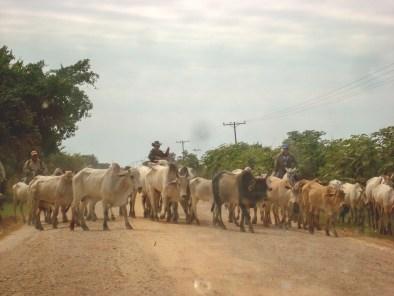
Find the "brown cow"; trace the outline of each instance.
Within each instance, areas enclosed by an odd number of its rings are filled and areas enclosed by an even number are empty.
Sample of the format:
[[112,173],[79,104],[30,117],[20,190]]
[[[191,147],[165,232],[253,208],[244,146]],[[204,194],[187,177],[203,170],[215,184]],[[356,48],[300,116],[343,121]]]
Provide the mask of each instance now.
[[315,181],[311,181],[304,185],[302,189],[302,195],[304,210],[306,214],[309,231],[313,234],[316,223],[317,224],[320,211],[324,211],[326,216],[326,223],[325,227],[326,235],[330,235],[329,229],[332,227],[332,230],[335,236],[338,236],[335,227],[335,221],[340,209],[343,205],[345,196],[344,192],[340,189],[329,186],[324,186]]

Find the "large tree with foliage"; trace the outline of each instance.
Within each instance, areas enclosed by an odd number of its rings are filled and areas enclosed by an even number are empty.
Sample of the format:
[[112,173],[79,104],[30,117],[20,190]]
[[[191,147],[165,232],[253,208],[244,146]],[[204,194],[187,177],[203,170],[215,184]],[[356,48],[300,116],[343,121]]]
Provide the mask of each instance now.
[[11,51],[5,45],[0,50],[0,154],[8,156],[3,160],[11,167],[19,166],[22,160],[28,156],[28,152],[32,149],[37,149],[46,154],[58,152],[62,141],[74,135],[77,128],[77,123],[83,118],[89,116],[89,112],[92,108],[92,104],[85,91],[84,86],[94,86],[99,76],[91,70],[89,59],[79,61],[72,65],[52,70],[46,70],[44,61],[26,64],[20,60],[16,60]]
[[215,149],[207,151],[202,160],[206,170],[206,175],[210,176],[221,170],[232,170],[248,166],[255,170],[258,173],[263,173],[272,172],[274,155],[279,151],[277,150],[273,150],[269,147],[264,147],[259,144],[254,144],[250,145],[245,143],[237,143],[239,144],[227,145],[223,145]]
[[375,144],[369,135],[361,134],[363,135],[354,135],[347,139],[332,140],[326,145],[324,153],[325,163],[319,169],[318,175],[323,179],[328,180],[336,178],[337,179],[353,181],[357,180],[362,182],[379,173],[381,165]]
[[315,177],[318,171],[319,167],[323,165],[324,161],[324,142],[321,137],[326,133],[322,132],[323,131],[307,130],[302,132],[292,131],[287,133],[288,136],[283,142],[289,145],[290,151],[295,157],[297,162],[297,166],[300,171],[301,175],[307,178],[311,178]]

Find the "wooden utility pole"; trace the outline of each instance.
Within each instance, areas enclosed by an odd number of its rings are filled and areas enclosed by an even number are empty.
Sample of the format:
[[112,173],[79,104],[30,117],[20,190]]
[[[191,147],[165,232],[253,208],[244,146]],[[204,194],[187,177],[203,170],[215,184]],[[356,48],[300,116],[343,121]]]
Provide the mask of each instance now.
[[238,127],[240,125],[246,124],[246,121],[242,121],[244,122],[235,122],[223,123],[223,126],[232,126],[234,131],[234,136],[235,144],[237,144],[237,140],[236,127]]
[[189,140],[180,140],[175,142],[178,143],[182,145],[182,158],[184,161],[185,153],[184,144],[190,142]]

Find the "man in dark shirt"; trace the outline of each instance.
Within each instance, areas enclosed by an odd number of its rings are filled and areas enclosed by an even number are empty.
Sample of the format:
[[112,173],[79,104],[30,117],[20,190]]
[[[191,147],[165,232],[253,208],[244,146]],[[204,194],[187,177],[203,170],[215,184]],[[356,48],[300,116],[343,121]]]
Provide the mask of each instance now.
[[281,178],[285,175],[286,171],[286,168],[294,168],[296,165],[296,161],[294,157],[294,156],[289,153],[289,148],[287,144],[283,144],[282,147],[282,152],[278,155],[277,156],[275,160],[275,176]]
[[156,162],[159,160],[167,160],[169,155],[169,148],[166,149],[166,153],[161,150],[160,149],[161,143],[158,141],[156,141],[152,143],[153,148],[151,150],[148,157],[151,162]]

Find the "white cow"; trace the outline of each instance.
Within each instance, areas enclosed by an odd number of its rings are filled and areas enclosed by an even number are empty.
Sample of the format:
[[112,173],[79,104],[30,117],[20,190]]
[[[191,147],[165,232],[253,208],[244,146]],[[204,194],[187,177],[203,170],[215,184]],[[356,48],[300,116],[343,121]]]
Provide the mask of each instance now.
[[162,197],[162,212],[160,216],[163,219],[168,207],[169,201],[169,197],[165,194],[165,190],[169,183],[177,181],[178,175],[178,170],[175,164],[170,164],[167,166],[162,166],[160,165],[152,166],[152,169],[148,173],[146,177],[147,186],[148,190],[148,195],[151,207],[151,219],[158,220],[159,205],[160,197]]
[[350,221],[354,223],[360,222],[360,217],[362,209],[363,209],[364,203],[363,197],[364,191],[361,185],[358,183],[353,184],[349,183],[344,183],[341,187],[341,188],[345,194],[344,204],[345,202],[345,204],[350,206]]
[[369,225],[373,227],[374,230],[378,227],[377,223],[378,217],[376,212],[375,201],[373,194],[374,189],[381,184],[386,184],[388,183],[388,179],[384,176],[380,176],[378,177],[374,177],[368,180],[366,184],[365,191],[365,203],[367,204],[368,208],[368,213]]
[[340,190],[342,185],[342,182],[338,180],[334,179],[335,180],[331,180],[328,185],[329,186],[335,188],[336,190]]
[[199,177],[195,177],[189,181],[189,185],[191,198],[191,213],[190,222],[192,223],[195,218],[197,224],[199,225],[200,223],[197,214],[197,204],[200,200],[202,201],[209,202],[213,202],[212,184],[212,180],[210,180],[203,178]]
[[[144,217],[147,217],[149,213],[148,214],[150,207],[149,205],[148,190],[146,178],[147,174],[150,172],[151,168],[147,166],[143,165],[136,167],[139,173],[138,187],[138,191],[141,195],[142,199],[142,203],[144,212]],[[136,192],[131,196],[130,201],[130,212],[129,216],[131,217],[135,217],[135,202],[137,194],[137,192]]]
[[375,210],[376,215],[377,213],[376,222],[379,229],[380,233],[384,234],[390,231],[389,227],[391,219],[392,211],[394,204],[394,189],[390,186],[386,184],[378,184],[372,191],[372,195],[374,200]]
[[23,182],[18,182],[12,186],[13,198],[13,205],[14,209],[15,221],[17,220],[16,212],[17,210],[17,206],[19,206],[20,211],[24,224],[26,221],[25,216],[23,210],[23,206],[28,203],[29,197],[29,186]]
[[132,229],[127,217],[127,212],[126,207],[129,197],[137,188],[137,181],[139,178],[139,172],[135,169],[123,170],[117,163],[113,163],[108,169],[97,169],[87,168],[83,169],[74,176],[72,181],[73,185],[72,219],[69,229],[73,230],[78,217],[80,224],[83,230],[89,230],[86,224],[83,213],[88,200],[98,201],[102,201],[103,211],[104,215],[103,230],[109,230],[108,225],[108,212],[110,207],[121,207],[123,213],[126,229]]
[[52,224],[55,229],[57,226],[57,217],[60,207],[67,208],[71,204],[73,196],[72,183],[73,173],[70,171],[66,171],[65,174],[58,176],[36,176],[29,184],[30,197],[33,203],[32,212],[35,218],[35,225],[38,230],[43,230],[40,220],[40,216],[41,210],[45,208],[53,210]]
[[[293,195],[292,188],[288,180],[289,179],[281,179],[273,176],[267,177],[267,184],[270,189],[267,193],[267,199],[271,205],[274,216],[275,222],[277,225],[286,227],[290,226],[290,219],[291,214],[289,210],[289,206],[290,200]],[[279,217],[279,212],[280,210],[281,217]]]

